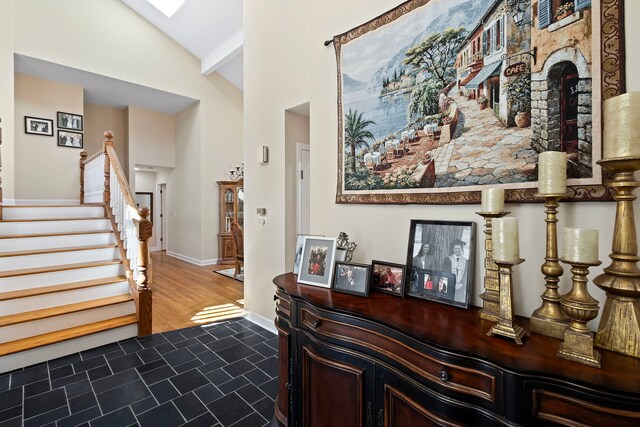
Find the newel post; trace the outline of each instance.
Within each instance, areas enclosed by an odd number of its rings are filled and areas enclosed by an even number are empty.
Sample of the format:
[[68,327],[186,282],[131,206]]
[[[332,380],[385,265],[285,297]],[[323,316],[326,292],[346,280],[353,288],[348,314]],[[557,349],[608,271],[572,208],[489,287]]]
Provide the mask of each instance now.
[[152,333],[152,295],[150,287],[152,279],[151,274],[151,261],[149,244],[149,240],[152,235],[152,223],[149,219],[150,210],[146,207],[142,207],[138,211],[140,219],[136,221],[138,242],[138,255],[137,260],[138,272],[136,282],[139,300],[138,313],[138,331],[139,335],[147,335]]
[[85,203],[84,192],[85,194],[84,187],[84,179],[85,181],[84,174],[85,167],[84,163],[88,155],[86,151],[82,151],[80,154],[80,204],[84,204]]
[[110,189],[110,161],[106,147],[113,146],[113,131],[105,131],[104,134],[105,139],[103,143],[104,163],[104,192],[103,201],[106,207],[109,207],[111,198]]

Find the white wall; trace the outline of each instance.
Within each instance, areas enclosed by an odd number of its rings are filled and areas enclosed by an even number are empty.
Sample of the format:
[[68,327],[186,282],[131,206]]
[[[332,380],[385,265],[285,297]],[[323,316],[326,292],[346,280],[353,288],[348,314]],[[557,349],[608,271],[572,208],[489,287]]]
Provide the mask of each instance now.
[[126,133],[125,110],[102,105],[84,103],[84,149],[90,156],[103,148],[104,132],[108,130],[112,131],[114,136],[114,147],[122,166],[126,176],[128,176],[128,149]]
[[[168,240],[178,245],[171,249],[177,254],[192,254],[194,262],[217,258],[217,246],[211,237],[217,229],[217,218],[213,200],[218,196],[213,192],[215,181],[227,178],[229,167],[219,167],[223,164],[234,165],[242,161],[242,94],[216,73],[204,77],[200,71],[200,61],[121,2],[116,0],[61,0],[54,2],[47,0],[3,0],[0,21],[0,89],[3,95],[0,99],[0,114],[6,142],[3,148],[3,182],[6,198],[13,198],[15,160],[13,134],[17,129],[13,115],[13,96],[8,104],[5,99],[13,93],[13,54],[17,53],[125,81],[197,99],[199,103],[192,112],[198,110],[198,120],[188,119],[182,124],[195,127],[188,129],[175,125],[173,136],[188,135],[188,140],[175,141],[175,163],[177,172],[174,184],[175,192],[169,192],[185,203],[173,203],[173,212],[178,220],[172,222],[175,226],[171,232],[176,238]],[[123,127],[135,129],[136,124],[127,113]],[[130,183],[135,187],[135,177],[129,169]],[[153,160],[158,165],[168,165],[162,158]],[[178,150],[188,147],[192,152],[184,155]],[[126,133],[121,138],[125,145],[130,134]],[[138,154],[129,152],[135,164]],[[155,155],[153,147],[144,154]],[[206,236],[201,233],[201,229],[211,230]],[[188,168],[178,172],[180,163]],[[129,144],[130,152],[134,143],[133,139]],[[133,164],[130,157],[126,163]]]
[[286,216],[285,227],[285,260],[290,260],[294,258],[297,236],[297,223],[298,185],[297,144],[309,144],[310,134],[310,126],[309,117],[294,113],[289,111],[285,111],[285,192],[286,196],[285,205]]
[[[291,260],[284,258],[286,226],[282,221],[284,205],[285,153],[283,110],[295,104],[294,99],[309,100],[314,107],[311,113],[311,232],[331,236],[344,229],[358,245],[354,258],[356,262],[370,262],[372,258],[405,263],[410,219],[440,219],[474,221],[478,223],[478,240],[482,242],[481,219],[475,214],[478,205],[440,206],[425,206],[341,205],[335,204],[337,156],[336,60],[333,46],[325,47],[322,42],[385,12],[399,4],[396,0],[356,0],[350,1],[326,0],[321,2],[276,0],[268,3],[244,0],[245,40],[245,151],[250,156],[258,142],[248,135],[248,129],[260,128],[261,134],[260,143],[271,144],[271,161],[267,167],[260,167],[249,161],[247,171],[247,223],[245,300],[249,309],[267,318],[272,318],[274,313],[272,277],[291,270]],[[517,314],[529,316],[541,303],[539,296],[544,290],[544,282],[540,269],[545,254],[544,227],[544,207],[539,204],[508,204],[508,208],[520,221],[521,254],[527,261],[515,269],[515,305]],[[608,255],[613,233],[614,203],[566,203],[561,206],[558,226],[576,226],[600,229],[600,256],[604,265],[591,271],[591,278],[602,272],[602,267],[609,264]],[[640,91],[640,61],[630,41],[640,39],[640,27],[634,24],[640,17],[640,2],[626,1],[627,90]],[[472,303],[480,306],[483,248],[481,243],[476,246],[475,286]],[[252,213],[260,205],[266,205],[270,213],[267,227],[260,227]],[[570,274],[566,268],[560,291],[568,290]],[[590,292],[601,301],[605,301],[603,292],[591,285]],[[640,208],[639,203],[635,202],[636,213]],[[384,226],[392,221],[393,227]]]
[[[310,28],[312,24],[310,1],[274,0],[268,2],[244,0],[243,19],[245,34],[244,57],[244,134],[246,209],[245,226],[245,302],[247,309],[270,320],[274,314],[272,277],[287,271],[290,260],[285,260],[285,127],[284,110],[309,101],[311,82],[310,56],[313,49]],[[258,165],[255,160],[256,146],[269,145],[270,158],[268,165]],[[257,206],[267,208],[267,226],[259,225],[256,210]],[[339,7],[349,9],[351,4],[344,4]]]
[[[15,133],[15,199],[34,203],[39,200],[56,200],[62,203],[78,202],[80,187],[79,183],[80,175],[79,162],[81,149],[57,146],[58,130],[56,120],[58,111],[83,115],[83,90],[81,86],[60,83],[20,74],[15,74],[15,115],[14,119]],[[27,134],[24,127],[25,116],[49,119],[54,122],[54,136],[49,136]]]

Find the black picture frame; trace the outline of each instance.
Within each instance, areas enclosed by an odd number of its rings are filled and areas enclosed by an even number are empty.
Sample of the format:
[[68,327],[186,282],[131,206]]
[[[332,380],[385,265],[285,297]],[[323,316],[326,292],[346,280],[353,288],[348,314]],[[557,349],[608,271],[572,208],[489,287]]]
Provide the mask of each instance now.
[[40,118],[29,116],[25,116],[25,133],[29,134],[45,136],[53,136],[54,134],[53,128],[54,126],[53,120],[50,119]]
[[[451,221],[417,220],[411,220],[407,256],[407,267],[408,275],[405,295],[468,309],[474,276],[476,225],[473,221]],[[441,280],[445,281],[446,290],[442,291],[438,286]]]
[[[391,294],[399,297],[403,297],[406,280],[406,274],[407,270],[405,265],[376,260],[373,260],[371,266],[371,272],[370,289],[380,292]],[[389,276],[394,283],[391,286],[388,282]],[[398,274],[402,275],[398,280],[397,276]],[[390,270],[390,275],[387,270]]]
[[83,134],[78,132],[74,132],[63,130],[58,130],[58,146],[71,148],[75,148],[82,149],[83,147]]
[[65,129],[74,131],[79,132],[83,132],[83,116],[78,114],[57,111],[57,127],[60,129]]
[[[332,285],[332,291],[341,292],[360,296],[367,297],[369,292],[371,270],[371,266],[367,264],[363,264],[335,261],[334,274]],[[350,279],[352,279],[354,283],[350,284]],[[349,277],[349,273],[351,273],[351,278]]]

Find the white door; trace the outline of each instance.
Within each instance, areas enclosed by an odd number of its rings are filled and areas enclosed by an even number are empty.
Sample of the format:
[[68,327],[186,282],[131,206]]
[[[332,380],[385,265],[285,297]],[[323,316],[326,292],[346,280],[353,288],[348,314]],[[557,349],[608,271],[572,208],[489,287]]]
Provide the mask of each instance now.
[[166,232],[166,221],[167,217],[166,213],[167,209],[166,202],[166,184],[161,184],[160,187],[160,228],[159,226],[160,232],[160,242],[161,250],[165,251],[167,246],[166,243],[167,239],[166,238],[167,233]]
[[309,146],[305,144],[298,144],[298,202],[297,217],[298,219],[297,234],[309,234],[310,230],[310,153]]

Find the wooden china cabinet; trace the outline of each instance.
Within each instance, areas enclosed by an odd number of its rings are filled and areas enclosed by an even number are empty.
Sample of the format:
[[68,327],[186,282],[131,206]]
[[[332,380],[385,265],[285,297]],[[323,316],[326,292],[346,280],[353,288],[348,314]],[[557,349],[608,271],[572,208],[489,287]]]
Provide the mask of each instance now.
[[219,195],[219,223],[218,244],[219,264],[229,264],[234,262],[233,239],[231,232],[231,223],[236,222],[244,229],[244,200],[243,179],[235,181],[218,181]]
[[[555,357],[561,340],[532,333],[520,347],[512,341],[485,335],[493,323],[481,319],[477,307],[468,310],[413,298],[401,298],[373,291],[365,298],[297,283],[297,276],[289,273],[275,278],[276,326],[279,332],[279,389],[272,426],[301,427],[395,427],[448,426],[636,426],[640,426],[640,360],[600,349],[603,367],[599,369]],[[517,322],[528,330],[528,318],[517,318]]]

